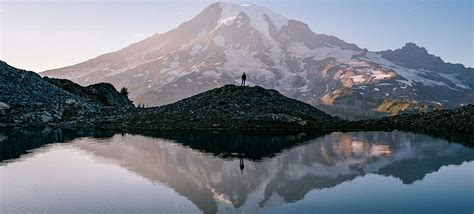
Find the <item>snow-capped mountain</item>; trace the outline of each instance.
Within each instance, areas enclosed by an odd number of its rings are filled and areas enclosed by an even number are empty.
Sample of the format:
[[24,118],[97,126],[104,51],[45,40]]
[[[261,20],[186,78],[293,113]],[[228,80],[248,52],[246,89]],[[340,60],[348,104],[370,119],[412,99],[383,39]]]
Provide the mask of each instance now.
[[163,34],[157,34],[118,51],[102,55],[82,63],[68,67],[42,72],[46,76],[69,79],[84,86],[99,82],[111,82],[116,88],[127,87],[135,104],[142,103],[151,106],[167,104],[204,91],[227,84],[239,84],[241,73],[246,72],[250,85],[257,85],[278,90],[284,95],[316,105],[321,105],[323,109],[336,113],[347,112],[366,112],[373,111],[395,113],[404,110],[428,110],[434,107],[455,107],[465,103],[474,103],[474,69],[458,64],[445,63],[438,57],[431,55],[424,49],[412,43],[407,43],[403,48],[392,51],[371,52],[332,36],[315,33],[304,23],[286,18],[267,9],[253,5],[237,5],[229,3],[213,3],[192,19],[172,30]]

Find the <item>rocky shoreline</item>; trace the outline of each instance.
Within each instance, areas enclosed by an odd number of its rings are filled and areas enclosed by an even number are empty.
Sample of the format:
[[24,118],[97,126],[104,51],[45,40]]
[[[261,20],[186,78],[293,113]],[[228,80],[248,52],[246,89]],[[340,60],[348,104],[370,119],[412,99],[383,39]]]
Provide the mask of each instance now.
[[[303,132],[308,133],[327,133],[337,131],[343,132],[360,131],[390,131],[397,130],[424,134],[449,140],[455,142],[470,146],[474,146],[474,126],[472,121],[474,121],[474,105],[467,105],[461,108],[450,110],[439,110],[434,112],[410,115],[401,115],[370,120],[354,121],[341,120],[337,123],[328,123],[325,127],[309,126],[303,126],[292,123],[273,123],[253,122],[245,126],[241,124],[229,126],[216,126],[215,124],[201,123],[191,123],[188,125],[179,126],[189,121],[177,121],[171,117],[166,119],[157,117],[146,119],[147,115],[154,110],[146,109],[139,109],[124,111],[105,111],[90,113],[64,122],[44,124],[40,127],[48,127],[72,130],[109,131],[120,133],[148,134],[157,132],[178,131],[191,133],[194,132],[239,132],[262,133],[299,133]],[[19,128],[32,127],[23,125],[6,126],[6,128],[14,127]]]
[[420,133],[443,138],[453,141],[469,145],[474,145],[474,105],[470,104],[454,109],[450,109],[436,110],[432,112],[412,114],[404,114],[377,119],[358,121],[347,121],[348,127],[355,127],[358,129],[376,129],[382,127],[389,130],[394,130],[407,131],[416,133]]

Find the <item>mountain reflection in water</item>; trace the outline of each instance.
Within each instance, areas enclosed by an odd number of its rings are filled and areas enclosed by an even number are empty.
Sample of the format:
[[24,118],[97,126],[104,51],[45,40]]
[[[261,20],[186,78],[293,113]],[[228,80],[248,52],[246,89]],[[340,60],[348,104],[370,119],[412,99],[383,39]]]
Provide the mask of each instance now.
[[[395,131],[393,132],[358,132],[346,133],[279,135],[222,133],[166,133],[156,134],[152,137],[127,134],[102,134],[81,133],[76,136],[95,136],[75,139],[70,143],[57,145],[63,146],[92,155],[97,161],[117,166],[142,177],[154,184],[158,183],[172,189],[189,200],[202,211],[206,213],[227,212],[259,212],[268,211],[287,203],[302,201],[309,192],[333,189],[345,182],[372,175],[398,179],[406,186],[422,180],[429,174],[437,171],[444,166],[457,165],[474,160],[474,150],[461,145],[423,135]],[[18,142],[18,136],[8,132],[4,132],[2,139],[2,153],[3,167],[13,167],[16,162],[34,159],[36,153],[47,153],[49,148],[32,150],[30,154],[20,155],[32,147],[27,137]],[[61,130],[50,130],[43,133],[43,144],[37,134],[33,136],[37,146],[58,141],[65,141]],[[473,207],[467,204],[463,207],[457,207],[462,211],[472,211]],[[465,200],[474,199],[472,187],[467,193],[472,197]],[[2,200],[10,201],[7,194],[2,194]],[[50,172],[52,176],[59,172]],[[74,137],[68,137],[66,141]]]

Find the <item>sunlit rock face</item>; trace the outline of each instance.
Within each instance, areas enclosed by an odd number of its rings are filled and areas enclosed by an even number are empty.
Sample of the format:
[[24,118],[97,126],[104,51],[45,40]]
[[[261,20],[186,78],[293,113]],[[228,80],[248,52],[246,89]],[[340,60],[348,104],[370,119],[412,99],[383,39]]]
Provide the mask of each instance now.
[[214,153],[205,148],[205,139],[201,138],[200,151],[192,148],[198,143],[195,138],[193,144],[182,145],[184,137],[179,141],[133,135],[115,135],[114,137],[97,140],[81,139],[74,141],[72,145],[97,156],[102,160],[125,168],[153,182],[157,182],[172,188],[181,195],[186,197],[205,213],[228,212],[254,212],[276,206],[282,203],[301,200],[309,191],[334,187],[344,182],[369,173],[396,177],[406,185],[423,179],[425,175],[439,170],[442,166],[461,163],[467,160],[474,160],[474,151],[464,150],[462,145],[455,144],[425,136],[399,132],[356,132],[354,133],[334,133],[298,143],[295,147],[282,150],[275,154],[265,154],[256,160],[247,158],[245,152],[226,158],[222,157],[222,153]]
[[[328,111],[344,116],[350,111],[353,117],[356,113],[376,111],[391,114],[408,111],[426,111],[440,107],[455,107],[461,104],[474,102],[474,69],[443,62],[440,58],[429,54],[425,49],[409,43],[404,47],[395,51],[371,52],[332,36],[315,33],[303,22],[289,19],[265,8],[253,5],[237,5],[229,3],[216,3],[210,5],[192,19],[168,32],[155,35],[115,52],[105,54],[79,64],[42,73],[43,75],[69,79],[82,85],[87,85],[99,82],[111,82],[116,88],[129,87],[131,97],[135,102],[153,106],[167,104],[198,93],[227,84],[239,84],[241,74],[246,71],[249,84],[275,89],[286,95],[314,105],[329,105]],[[378,109],[387,100],[394,102],[393,106]]]

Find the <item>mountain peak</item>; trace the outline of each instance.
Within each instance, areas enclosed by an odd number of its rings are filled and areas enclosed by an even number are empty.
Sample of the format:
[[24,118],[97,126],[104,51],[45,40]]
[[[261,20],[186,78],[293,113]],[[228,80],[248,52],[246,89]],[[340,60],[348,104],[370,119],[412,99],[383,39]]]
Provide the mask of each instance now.
[[463,65],[446,63],[438,56],[431,54],[423,47],[421,47],[412,42],[408,42],[401,48],[391,51],[393,50],[382,51],[380,52],[384,58],[406,67],[416,69],[421,69],[439,72],[444,73],[451,73],[461,72],[466,69]]
[[409,52],[413,52],[425,54],[428,54],[427,50],[423,47],[421,47],[416,44],[412,42],[409,42],[405,44],[400,50]]
[[247,15],[250,19],[252,24],[256,29],[261,30],[268,29],[268,20],[278,29],[288,24],[288,20],[287,18],[268,9],[267,8],[251,4],[239,4],[241,5],[225,2],[226,3],[220,2],[212,5],[219,5],[222,10],[220,20],[222,23],[224,19],[228,21],[236,19],[239,14],[243,13]]

